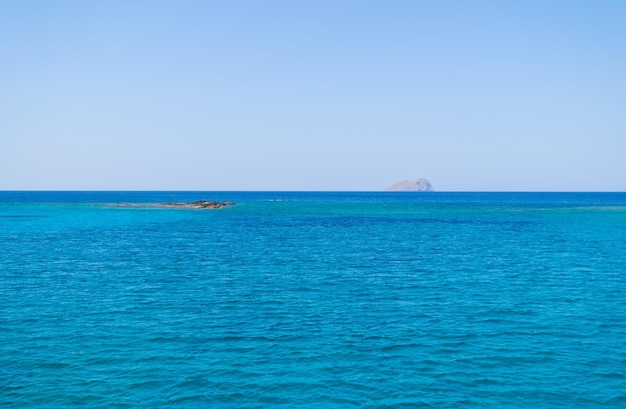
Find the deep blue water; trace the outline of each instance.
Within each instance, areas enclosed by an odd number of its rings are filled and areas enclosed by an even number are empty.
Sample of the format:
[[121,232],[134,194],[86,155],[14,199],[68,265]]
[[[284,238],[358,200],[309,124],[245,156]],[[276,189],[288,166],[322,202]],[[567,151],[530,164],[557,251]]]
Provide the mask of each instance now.
[[[0,408],[209,408],[321,408],[621,408],[626,407],[626,193],[426,193],[138,192],[0,192]],[[201,199],[235,201],[236,206],[214,210],[193,210],[116,207],[115,203],[147,203]]]

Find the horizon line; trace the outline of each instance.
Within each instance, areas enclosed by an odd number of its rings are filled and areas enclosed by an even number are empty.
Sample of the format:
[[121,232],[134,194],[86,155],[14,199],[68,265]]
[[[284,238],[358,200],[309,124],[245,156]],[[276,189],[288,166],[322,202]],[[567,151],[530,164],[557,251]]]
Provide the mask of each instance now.
[[442,193],[626,193],[626,190],[445,190],[423,191],[397,191],[375,190],[249,190],[245,189],[239,190],[213,190],[191,189],[158,189],[154,190],[150,189],[102,189],[98,190],[94,189],[0,189],[0,192],[209,192],[232,193],[263,192],[274,193],[278,192],[283,193],[373,193],[400,194],[413,194],[417,193],[421,194]]

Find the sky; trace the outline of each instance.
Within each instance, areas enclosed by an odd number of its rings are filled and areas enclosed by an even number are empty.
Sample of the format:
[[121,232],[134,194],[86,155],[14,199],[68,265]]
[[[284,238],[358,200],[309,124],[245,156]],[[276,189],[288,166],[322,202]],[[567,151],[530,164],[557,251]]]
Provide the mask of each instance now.
[[4,0],[0,2],[0,190],[286,190],[375,191],[402,180],[427,177],[437,191],[626,191],[626,2],[621,0],[483,1],[370,1],[328,0],[302,1],[80,0],[70,1]]

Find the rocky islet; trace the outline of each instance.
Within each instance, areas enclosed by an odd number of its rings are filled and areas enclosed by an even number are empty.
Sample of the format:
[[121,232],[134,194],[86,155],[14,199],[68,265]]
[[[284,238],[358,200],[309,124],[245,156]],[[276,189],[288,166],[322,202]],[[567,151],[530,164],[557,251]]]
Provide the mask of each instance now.
[[234,205],[233,202],[226,201],[222,202],[218,201],[196,201],[192,202],[179,202],[161,203],[154,206],[157,207],[174,208],[195,209],[216,209],[228,206]]

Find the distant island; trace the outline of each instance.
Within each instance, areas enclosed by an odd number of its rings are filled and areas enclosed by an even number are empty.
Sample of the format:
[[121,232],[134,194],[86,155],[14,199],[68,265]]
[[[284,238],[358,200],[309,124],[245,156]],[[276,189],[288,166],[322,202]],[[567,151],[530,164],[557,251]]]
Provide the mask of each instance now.
[[391,185],[384,189],[385,191],[406,192],[433,192],[434,190],[431,184],[427,179],[423,178],[417,178],[419,179],[408,180],[396,183]]

